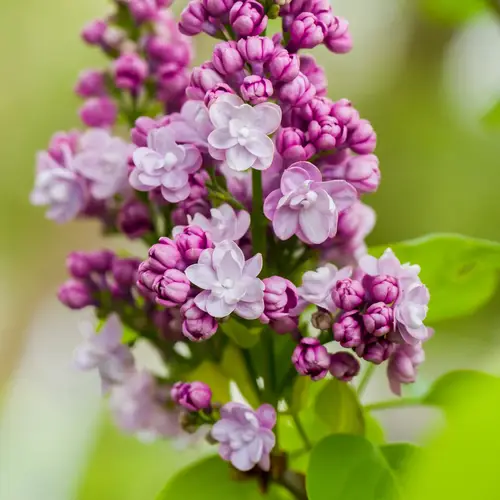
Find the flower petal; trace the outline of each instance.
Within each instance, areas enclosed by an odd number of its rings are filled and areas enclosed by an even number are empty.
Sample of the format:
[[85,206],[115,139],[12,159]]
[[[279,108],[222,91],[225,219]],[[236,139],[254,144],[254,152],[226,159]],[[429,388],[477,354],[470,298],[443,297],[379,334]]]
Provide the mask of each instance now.
[[321,172],[315,165],[310,162],[306,161],[299,161],[292,164],[289,168],[299,168],[307,172],[309,179],[315,182],[322,182],[322,176]]
[[244,147],[239,144],[231,148],[226,151],[226,162],[229,168],[233,170],[240,171],[244,171],[251,167],[257,158],[252,154]]
[[224,240],[216,245],[212,255],[212,260],[214,268],[216,269],[220,266],[226,252],[231,252],[232,256],[238,263],[241,269],[243,269],[245,262],[245,258],[243,252],[235,242],[230,240]]
[[312,244],[320,244],[327,240],[329,236],[333,215],[329,217],[326,214],[319,211],[314,206],[307,209],[301,210],[299,214],[299,226],[306,237]]
[[280,207],[275,213],[273,219],[273,228],[275,233],[278,238],[282,240],[286,240],[292,237],[296,232],[298,228],[299,224],[299,211],[289,209],[288,207]]
[[207,312],[206,305],[209,295],[210,296],[211,292],[208,290],[204,290],[197,295],[195,296],[194,301],[197,307],[201,310],[205,312]]
[[211,146],[217,149],[225,150],[230,148],[234,146],[238,143],[237,138],[231,135],[229,129],[230,128],[218,128],[211,132],[208,137],[208,141]]
[[249,471],[255,466],[255,462],[251,460],[247,447],[243,447],[235,452],[234,450],[231,456],[231,462],[234,467],[239,470],[243,472]]
[[186,269],[185,273],[188,279],[196,286],[200,288],[210,290],[217,281],[217,277],[215,272],[213,268],[209,266],[201,264],[193,264]]
[[262,300],[264,296],[264,290],[265,286],[261,280],[256,278],[251,279],[247,279],[243,281],[244,287],[245,292],[241,300],[244,302],[257,302]]
[[231,252],[226,252],[223,257],[221,263],[216,268],[216,272],[218,281],[222,283],[226,280],[230,280],[234,282],[238,282],[241,278],[242,274],[242,269],[240,265],[234,257]]
[[173,149],[177,146],[173,139],[168,127],[160,127],[162,128],[152,130],[148,133],[147,144],[148,142],[148,147],[163,156]]
[[292,166],[285,170],[281,178],[280,187],[282,194],[287,195],[297,190],[298,188],[303,187],[304,183],[310,180],[310,177],[307,171],[301,168]]
[[202,157],[200,151],[195,146],[191,145],[184,146],[184,151],[185,155],[183,160],[177,165],[177,169],[181,168],[189,174],[195,173],[201,167],[202,163]]
[[249,277],[256,278],[260,273],[262,269],[263,265],[262,255],[260,253],[255,255],[246,261],[243,270],[243,274]]
[[259,132],[255,132],[246,140],[245,147],[250,153],[259,158],[265,158],[272,157],[274,153],[274,145],[272,140],[266,135]]
[[184,170],[177,170],[166,171],[162,174],[161,179],[161,184],[165,187],[170,190],[179,190],[187,184],[188,184],[189,180],[188,174]]
[[264,213],[266,217],[270,220],[272,220],[276,211],[278,204],[282,197],[282,192],[279,190],[274,190],[267,196],[264,202]]
[[356,189],[352,185],[345,181],[341,180],[331,180],[333,181],[322,182],[318,187],[326,191],[330,195],[338,209],[340,211],[344,210],[354,204],[358,200],[358,195]]
[[242,238],[246,233],[249,229],[251,220],[250,215],[247,211],[241,210],[236,217],[236,224],[233,236],[234,240],[238,240]]
[[172,203],[177,203],[186,199],[187,199],[191,191],[189,183],[186,183],[182,188],[174,190],[168,188],[164,186],[161,187],[161,192],[163,197],[168,201]]
[[206,305],[207,313],[216,318],[222,318],[227,316],[233,312],[236,306],[226,303],[223,299],[211,294],[207,299]]
[[241,301],[237,303],[234,310],[236,314],[245,319],[251,320],[259,318],[262,314],[264,310],[264,300],[256,302],[245,302]]
[[209,116],[212,123],[216,128],[223,128],[228,126],[230,119],[234,117],[237,109],[234,105],[219,98],[210,106],[209,111]]
[[267,135],[274,133],[278,128],[281,124],[282,117],[282,113],[281,108],[277,105],[273,103],[262,103],[255,106],[254,110],[257,116],[257,123],[259,127],[259,130]]

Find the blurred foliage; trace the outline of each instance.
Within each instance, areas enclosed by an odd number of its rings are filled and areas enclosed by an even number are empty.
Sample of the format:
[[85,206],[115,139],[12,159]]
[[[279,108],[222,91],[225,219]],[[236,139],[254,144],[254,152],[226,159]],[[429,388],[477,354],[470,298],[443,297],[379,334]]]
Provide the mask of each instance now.
[[429,15],[430,17],[449,24],[453,24],[462,23],[469,20],[473,16],[486,10],[487,6],[487,0],[419,0],[425,13]]

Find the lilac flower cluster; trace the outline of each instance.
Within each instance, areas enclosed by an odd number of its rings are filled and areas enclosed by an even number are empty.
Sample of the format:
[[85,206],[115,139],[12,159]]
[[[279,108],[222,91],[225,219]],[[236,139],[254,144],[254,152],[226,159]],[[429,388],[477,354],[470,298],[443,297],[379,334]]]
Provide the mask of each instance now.
[[[420,280],[418,266],[402,265],[389,249],[379,260],[369,255],[365,240],[375,224],[375,213],[360,197],[377,191],[381,178],[374,130],[348,99],[329,100],[325,71],[312,55],[301,52],[322,44],[335,54],[347,53],[352,47],[347,21],[335,15],[327,0],[260,2],[256,0],[191,0],[176,23],[169,9],[172,0],[114,0],[114,10],[108,17],[91,22],[82,32],[84,42],[99,47],[111,60],[106,69],[83,71],[74,90],[85,101],[78,114],[87,130],[56,134],[38,158],[32,202],[47,207],[47,217],[61,223],[86,216],[100,220],[105,235],[120,234],[143,243],[143,252],[126,258],[109,251],[71,253],[66,262],[71,279],[59,288],[59,300],[72,310],[91,306],[104,325],[98,334],[89,335],[76,353],[76,364],[83,369],[97,369],[117,424],[126,431],[148,437],[169,436],[205,429],[209,442],[219,442],[219,455],[239,470],[259,475],[265,484],[282,473],[283,455],[274,433],[283,406],[290,406],[295,378],[306,375],[315,381],[331,376],[348,383],[360,372],[360,360],[376,364],[387,361],[390,389],[400,395],[401,385],[413,382],[424,357],[422,344],[431,334],[424,324],[430,295]],[[255,410],[245,403],[217,400],[212,389],[195,374],[210,366],[225,374],[237,353],[240,357],[229,377],[245,382],[258,404]],[[132,348],[137,340],[147,341],[166,363],[165,378],[137,369]],[[193,54],[190,36],[205,33],[217,40],[210,59],[190,71]],[[311,323],[322,332],[317,338],[310,335],[304,310],[315,305]],[[282,33],[270,37],[265,34],[270,21],[281,18]],[[291,368],[282,382],[275,365],[285,357]],[[129,128],[130,142],[112,133],[118,122]],[[345,350],[330,353],[326,344],[335,341]]]

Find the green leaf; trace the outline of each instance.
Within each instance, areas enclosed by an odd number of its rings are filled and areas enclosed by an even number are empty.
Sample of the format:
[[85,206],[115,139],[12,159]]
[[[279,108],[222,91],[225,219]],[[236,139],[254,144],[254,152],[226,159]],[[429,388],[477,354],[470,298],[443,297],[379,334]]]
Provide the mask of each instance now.
[[365,430],[365,437],[374,444],[381,445],[385,443],[385,432],[382,426],[376,418],[369,412],[364,412]]
[[381,446],[379,448],[391,468],[396,474],[398,477],[406,475],[410,468],[410,464],[420,452],[420,448],[412,443],[391,443]]
[[212,391],[214,401],[224,403],[228,402],[230,399],[230,395],[229,388],[230,380],[220,367],[214,363],[209,361],[205,361],[185,376],[185,381],[189,382],[196,381],[201,381],[209,385]]
[[309,402],[311,395],[311,385],[315,383],[308,377],[303,376],[299,376],[295,379],[292,391],[292,399],[290,407],[290,412],[293,414],[297,414],[303,409],[308,407]]
[[291,500],[292,498],[286,491],[279,487],[272,486],[265,497],[260,493],[256,479],[251,479],[237,481],[235,472],[219,456],[204,459],[183,470],[175,476],[167,484],[156,500],[258,500],[264,498],[268,500]]
[[121,341],[123,344],[133,344],[139,337],[139,336],[136,331],[126,326],[124,326],[123,331],[123,333]]
[[421,238],[402,242],[391,245],[379,246],[371,249],[370,253],[375,256],[380,256],[388,246],[392,248],[402,263],[407,262],[420,265],[422,269],[420,275],[423,283],[427,285],[430,291],[431,299],[429,307],[428,322],[431,323],[474,313],[490,299],[494,293],[498,283],[498,271],[500,267],[500,243],[450,234],[435,234]]
[[436,20],[452,25],[462,23],[468,20],[477,14],[487,9],[487,0],[419,0],[424,11],[431,17]]
[[483,124],[488,128],[500,128],[500,101],[494,105],[486,114],[482,119]]
[[315,411],[318,416],[328,427],[332,433],[343,433],[348,434],[363,435],[365,430],[365,426],[363,410],[353,389],[349,384],[335,379],[327,381],[317,396],[315,403]]
[[479,388],[494,386],[500,382],[498,378],[492,375],[482,372],[470,370],[459,370],[448,373],[437,379],[431,387],[429,391],[422,399],[423,404],[440,407],[449,413],[458,405],[460,405],[464,395],[470,394],[474,392]]
[[320,442],[312,451],[306,478],[306,487],[309,500],[341,499],[346,500],[392,500],[398,497],[396,480],[387,463],[378,449],[367,440],[360,436],[338,434],[329,436]]
[[221,323],[220,327],[225,334],[229,337],[239,346],[245,348],[251,348],[258,342],[262,328],[258,328],[248,327],[232,317],[229,320]]

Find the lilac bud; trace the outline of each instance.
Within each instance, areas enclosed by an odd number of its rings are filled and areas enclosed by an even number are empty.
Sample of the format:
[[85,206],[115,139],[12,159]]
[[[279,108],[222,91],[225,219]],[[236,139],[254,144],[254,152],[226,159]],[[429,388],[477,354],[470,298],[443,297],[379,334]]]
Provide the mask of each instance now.
[[254,105],[264,102],[273,95],[273,88],[272,84],[268,79],[255,75],[246,76],[240,88],[241,96],[247,101]]
[[91,262],[88,258],[86,252],[71,252],[66,259],[66,267],[71,276],[75,278],[82,279],[88,279],[93,271],[94,270]]
[[387,372],[391,389],[393,393],[399,396],[401,395],[401,383],[407,384],[415,382],[417,375],[417,369],[420,364],[424,362],[425,358],[425,354],[421,344],[414,345],[397,345],[388,363]]
[[151,268],[149,264],[149,260],[145,260],[140,264],[138,269],[136,286],[143,295],[153,301],[155,298],[155,293],[153,289],[154,284],[156,279],[159,275],[158,272]]
[[318,150],[327,151],[335,148],[344,143],[347,135],[347,129],[338,122],[334,117],[328,116],[324,116],[317,121],[315,120],[310,122],[308,128],[308,136],[309,140]]
[[168,238],[162,237],[157,244],[153,245],[148,251],[149,258],[146,260],[148,269],[160,274],[169,269],[177,268],[176,269],[184,270],[186,266],[175,242]]
[[345,382],[349,382],[359,373],[360,367],[359,361],[350,353],[345,351],[341,351],[330,355],[330,366],[329,370],[333,377]]
[[313,120],[319,121],[325,117],[330,115],[332,108],[332,102],[330,99],[323,97],[315,97],[306,105],[299,109],[303,119],[309,122]]
[[152,289],[156,294],[155,301],[159,304],[168,307],[173,307],[185,303],[191,289],[191,283],[183,272],[176,269],[168,269],[161,275],[157,276],[152,285]]
[[333,332],[335,341],[339,342],[343,348],[352,348],[361,345],[364,331],[361,320],[356,311],[350,311],[341,315],[333,326]]
[[342,54],[349,52],[352,48],[352,39],[349,30],[349,24],[344,18],[335,17],[332,24],[329,29],[324,41],[325,46],[331,51],[335,53]]
[[81,33],[82,38],[87,44],[94,45],[98,45],[102,43],[104,35],[107,29],[107,23],[103,20],[93,20],[84,27]]
[[188,383],[178,382],[171,388],[171,397],[174,402],[189,411],[194,412],[210,408],[211,404],[212,393],[208,385],[201,382],[194,382]]
[[139,118],[135,121],[135,125],[131,132],[131,139],[134,144],[139,147],[147,147],[147,137],[150,131],[154,129],[159,127],[158,121],[153,119],[149,117],[144,116]]
[[332,165],[328,163],[326,166],[328,173],[328,178],[333,179],[344,180],[348,182],[357,189],[358,193],[362,194],[376,191],[379,185],[381,176],[379,168],[379,159],[374,155],[359,155],[350,157],[344,162]]
[[130,288],[136,283],[137,279],[138,269],[141,262],[139,259],[133,258],[123,258],[121,259],[115,259],[113,262],[111,271],[114,279],[117,284],[121,286],[126,288]]
[[265,14],[264,8],[262,4],[254,0],[246,0],[244,1],[237,1],[231,9],[229,16],[229,21],[235,33],[241,37],[255,36],[260,34],[267,26],[268,18]]
[[201,1],[191,0],[183,10],[180,15],[179,30],[182,34],[189,36],[193,36],[202,32],[209,19],[208,13]]
[[89,127],[101,128],[102,127],[109,127],[114,125],[116,121],[118,113],[117,107],[114,101],[107,97],[95,97],[87,100],[80,109],[79,114],[83,123]]
[[253,36],[245,39],[240,39],[237,43],[238,50],[245,61],[251,63],[266,63],[273,55],[275,49],[274,42],[269,37]]
[[210,16],[216,17],[220,17],[228,13],[234,4],[234,0],[202,0],[204,6]]
[[351,131],[349,131],[347,142],[348,146],[356,153],[362,155],[374,153],[377,138],[372,126],[368,120],[360,120],[355,128]]
[[356,348],[356,354],[361,357],[365,360],[373,363],[378,365],[388,359],[394,350],[395,344],[385,339],[378,339],[377,341],[361,345]]
[[315,148],[307,142],[307,138],[303,131],[295,127],[286,127],[279,130],[276,139],[276,146],[279,153],[286,159],[293,162],[307,160],[315,153]]
[[113,262],[115,258],[115,254],[109,250],[100,250],[87,253],[87,258],[90,263],[92,267],[93,271],[98,273],[103,274],[111,270]]
[[148,66],[146,62],[135,53],[129,53],[121,55],[113,64],[114,80],[117,88],[130,91],[130,92],[137,93],[148,75]]
[[186,67],[176,62],[170,62],[161,65],[156,72],[156,78],[159,88],[159,92],[160,100],[165,101],[173,100],[178,96],[183,95],[189,83],[190,77],[190,73]]
[[188,66],[192,56],[192,51],[190,43],[183,43],[182,40],[173,39],[173,40],[164,36],[158,36],[154,35],[147,38],[144,46],[147,55],[147,59],[159,63],[175,62],[182,66]]
[[309,80],[313,84],[316,89],[316,96],[325,96],[327,92],[327,80],[324,68],[318,65],[314,57],[311,55],[300,54],[300,70]]
[[220,95],[229,93],[230,94],[235,94],[234,90],[230,86],[225,83],[219,83],[206,92],[204,99],[204,102],[208,109]]
[[150,210],[146,204],[140,201],[134,199],[130,199],[121,206],[117,216],[117,226],[129,239],[136,239],[141,237],[149,232],[153,231],[154,227],[151,218]]
[[333,116],[343,124],[350,130],[356,127],[360,121],[360,117],[358,111],[354,108],[349,100],[345,99],[341,99],[341,100],[334,102],[331,110]]
[[213,244],[208,234],[204,230],[197,226],[187,226],[182,232],[175,237],[175,242],[180,253],[185,262],[189,264],[197,263],[200,255],[202,251],[208,248],[213,248]]
[[348,278],[337,281],[332,291],[332,299],[337,307],[345,311],[352,311],[358,308],[363,303],[365,296],[365,292],[363,286],[359,281]]
[[162,0],[129,0],[128,3],[129,8],[134,18],[137,23],[141,23],[147,21],[151,21],[155,19],[158,14],[159,9],[168,7],[172,4],[171,0],[166,1]]
[[58,132],[53,135],[50,141],[47,152],[54,160],[64,166],[68,151],[73,154],[77,152],[80,135],[78,131],[72,131],[68,132]]
[[207,340],[215,334],[218,328],[218,324],[217,320],[197,307],[193,299],[189,299],[180,309],[181,315],[183,319],[182,328],[182,332],[190,341],[197,342]]
[[223,42],[216,45],[213,51],[212,62],[215,69],[217,71],[222,75],[230,75],[239,71],[244,67],[244,61],[237,49],[236,41],[231,41],[229,42]]
[[58,295],[58,299],[66,306],[71,309],[78,310],[91,305],[95,305],[95,301],[92,296],[92,290],[85,282],[77,280],[69,280],[59,288]]
[[296,52],[298,49],[313,48],[322,43],[327,33],[327,26],[322,22],[311,12],[301,12],[294,20],[291,25],[289,30],[290,36],[290,41],[287,50]]
[[294,316],[285,316],[278,319],[271,320],[270,327],[277,333],[281,335],[291,333],[298,332],[298,324],[299,318]]
[[190,99],[199,100],[203,100],[207,91],[211,89],[216,85],[224,82],[224,78],[214,70],[210,63],[210,67],[204,66],[194,68],[191,75],[190,86],[186,89],[186,94]]
[[385,275],[380,275],[375,277],[367,276],[366,275],[363,281],[370,299],[374,302],[383,302],[387,304],[391,304],[396,301],[399,295],[399,287],[397,279],[391,276]]
[[377,302],[369,307],[363,315],[363,322],[367,332],[377,337],[382,336],[390,332],[394,326],[394,320],[393,309],[383,302]]
[[269,64],[269,70],[272,78],[277,81],[282,82],[289,82],[296,78],[300,70],[299,60],[296,54],[291,54],[286,50],[282,48],[278,48],[275,52]]
[[319,309],[319,310],[315,312],[312,316],[311,321],[313,327],[322,330],[330,330],[333,325],[333,319],[331,314],[327,311],[323,309]]
[[308,337],[302,339],[295,349],[292,355],[292,361],[299,374],[310,376],[315,381],[319,380],[325,377],[328,372],[330,364],[330,356],[325,347],[321,345],[317,339]]
[[182,323],[179,309],[175,308],[171,308],[167,309],[163,309],[154,311],[151,314],[153,322],[158,331],[159,336],[163,339],[172,342],[182,341],[184,338],[181,331],[181,325]]
[[280,100],[293,106],[301,107],[310,102],[316,96],[316,90],[315,88],[303,73],[299,72],[298,76],[290,82],[286,83],[280,88],[279,95]]
[[75,93],[81,97],[85,98],[102,96],[106,94],[104,75],[102,72],[94,70],[86,70],[80,73],[75,89]]
[[266,323],[270,321],[288,317],[290,311],[296,307],[298,302],[298,293],[295,285],[288,280],[278,276],[272,276],[263,280],[264,286],[264,311],[261,320]]

